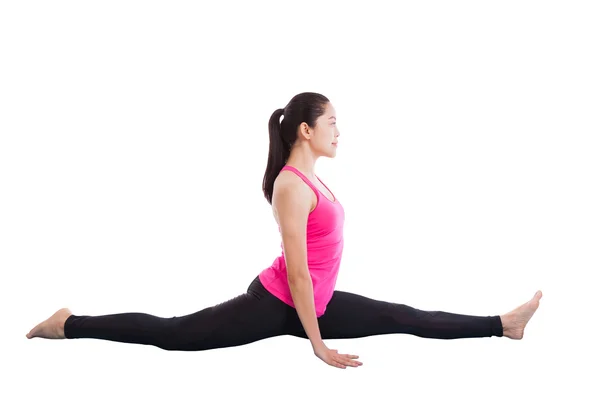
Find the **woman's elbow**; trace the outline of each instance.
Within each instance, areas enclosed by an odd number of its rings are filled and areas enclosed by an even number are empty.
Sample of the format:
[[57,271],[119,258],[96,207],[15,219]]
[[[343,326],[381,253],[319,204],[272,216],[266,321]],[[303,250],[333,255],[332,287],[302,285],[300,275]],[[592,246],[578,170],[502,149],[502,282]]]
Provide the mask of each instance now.
[[310,275],[308,271],[308,270],[293,270],[288,269],[287,277],[289,285],[296,284],[301,284],[306,282],[310,280]]

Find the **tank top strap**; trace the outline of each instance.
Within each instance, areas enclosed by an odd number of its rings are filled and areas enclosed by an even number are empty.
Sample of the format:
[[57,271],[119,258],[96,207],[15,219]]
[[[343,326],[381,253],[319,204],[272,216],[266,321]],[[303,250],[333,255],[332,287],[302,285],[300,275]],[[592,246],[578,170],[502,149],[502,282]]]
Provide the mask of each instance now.
[[281,170],[281,171],[285,170],[289,170],[293,172],[301,178],[306,184],[310,186],[315,193],[318,199],[321,195],[321,194],[319,190],[314,185],[305,175],[296,168],[292,166],[288,165],[285,165]]

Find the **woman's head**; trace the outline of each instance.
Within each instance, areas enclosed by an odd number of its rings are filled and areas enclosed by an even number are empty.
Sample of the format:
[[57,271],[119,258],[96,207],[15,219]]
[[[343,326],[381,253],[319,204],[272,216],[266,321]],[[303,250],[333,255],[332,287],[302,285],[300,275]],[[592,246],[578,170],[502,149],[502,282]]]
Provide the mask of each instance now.
[[267,201],[271,204],[274,182],[277,176],[293,151],[309,151],[315,159],[321,156],[335,157],[338,132],[336,122],[335,110],[329,100],[321,94],[310,92],[305,92],[294,96],[284,108],[278,109],[271,115],[268,126],[270,143],[267,166],[263,180],[263,192]]

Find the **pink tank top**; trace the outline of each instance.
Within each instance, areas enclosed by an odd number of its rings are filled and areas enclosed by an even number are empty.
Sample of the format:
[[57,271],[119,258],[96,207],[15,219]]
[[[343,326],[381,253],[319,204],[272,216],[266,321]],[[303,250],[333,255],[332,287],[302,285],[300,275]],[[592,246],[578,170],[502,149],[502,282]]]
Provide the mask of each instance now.
[[[343,243],[343,228],[345,216],[344,210],[336,196],[333,202],[320,192],[307,177],[294,167],[287,165],[281,169],[292,171],[302,179],[315,193],[317,197],[317,205],[309,214],[307,222],[307,254],[308,268],[313,284],[315,307],[317,318],[325,313],[326,307],[333,294],[342,257]],[[293,308],[294,305],[287,278],[286,264],[282,241],[281,246],[282,252],[274,261],[271,266],[265,269],[259,274],[259,278],[264,287],[275,296]],[[317,177],[322,184],[329,190],[325,184]]]

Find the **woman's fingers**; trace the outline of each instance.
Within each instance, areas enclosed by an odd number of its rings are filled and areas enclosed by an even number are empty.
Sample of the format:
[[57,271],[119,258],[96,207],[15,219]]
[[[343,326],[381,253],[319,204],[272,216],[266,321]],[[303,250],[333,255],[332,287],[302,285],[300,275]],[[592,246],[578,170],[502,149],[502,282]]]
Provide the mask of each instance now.
[[354,361],[353,358],[358,358],[358,356],[348,355],[337,355],[339,356],[335,358],[335,361],[342,364],[346,366],[356,367],[362,365],[362,362],[358,361]]
[[354,361],[354,360],[359,358],[359,356],[358,355],[354,355],[344,354],[346,355],[342,355],[350,362],[354,364],[352,365],[362,365],[362,362],[358,361]]

